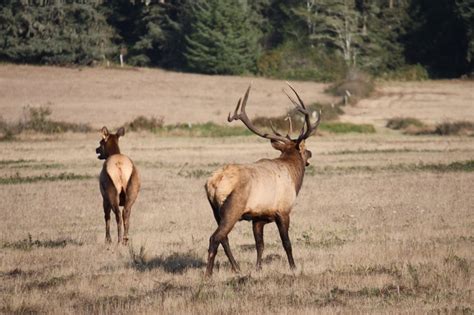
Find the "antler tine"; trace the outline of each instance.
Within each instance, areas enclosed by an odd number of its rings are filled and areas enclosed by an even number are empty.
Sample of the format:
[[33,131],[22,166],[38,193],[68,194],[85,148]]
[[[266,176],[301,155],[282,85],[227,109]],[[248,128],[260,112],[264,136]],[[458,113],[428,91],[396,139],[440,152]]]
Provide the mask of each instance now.
[[288,120],[289,123],[287,135],[286,137],[291,140],[291,138],[290,137],[293,132],[293,129],[292,122],[290,114],[288,114],[287,118],[284,120]]
[[310,115],[310,114],[299,95],[293,87],[288,81],[287,83],[288,85],[292,91],[293,91],[297,98],[299,103],[298,103],[294,100],[285,92],[285,93],[294,105],[296,106],[297,110],[301,112],[305,117],[305,123],[302,128],[299,135],[298,140],[299,141],[303,140],[307,138],[312,135],[315,130],[316,130],[320,123],[321,117],[321,111],[317,112],[318,116],[317,121],[313,124],[311,124]]
[[273,123],[270,119],[270,126],[273,132],[278,136],[282,136],[274,127]]
[[318,115],[317,119],[313,125],[309,124],[307,129],[305,133],[300,135],[299,140],[307,139],[309,137],[313,134],[319,125],[321,120],[321,110],[317,111],[314,112]]
[[[305,106],[303,101],[302,100],[299,96],[295,89],[293,88],[291,84],[287,81],[286,83],[295,94],[298,100],[300,105],[306,110],[306,106]],[[295,102],[293,101],[293,103],[297,103]]]
[[[233,115],[229,113],[228,120],[230,122],[234,120],[241,120],[248,129],[254,133],[264,138],[283,142],[287,142],[289,140],[277,133],[273,135],[267,133],[263,133],[260,131],[252,124],[245,111],[246,105],[251,87],[250,84],[244,96],[243,100],[239,99],[238,103]],[[272,126],[272,130],[274,130],[273,128]]]
[[239,117],[238,113],[241,103],[242,98],[240,98],[234,111],[234,113],[231,117],[231,112],[229,112],[228,117],[228,122],[232,122],[231,121],[239,119]]

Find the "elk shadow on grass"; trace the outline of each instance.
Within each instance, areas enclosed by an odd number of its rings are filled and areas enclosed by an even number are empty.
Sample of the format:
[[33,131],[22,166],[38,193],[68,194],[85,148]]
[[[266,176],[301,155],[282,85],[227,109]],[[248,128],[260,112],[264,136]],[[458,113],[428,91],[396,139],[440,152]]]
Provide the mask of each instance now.
[[135,269],[141,271],[145,271],[160,268],[164,270],[169,273],[178,274],[182,273],[189,269],[194,269],[201,268],[205,266],[205,262],[194,253],[174,253],[166,257],[162,256],[159,256],[148,259],[144,254],[145,253],[141,249],[139,254],[135,254],[131,249],[131,260],[132,258],[131,266]]

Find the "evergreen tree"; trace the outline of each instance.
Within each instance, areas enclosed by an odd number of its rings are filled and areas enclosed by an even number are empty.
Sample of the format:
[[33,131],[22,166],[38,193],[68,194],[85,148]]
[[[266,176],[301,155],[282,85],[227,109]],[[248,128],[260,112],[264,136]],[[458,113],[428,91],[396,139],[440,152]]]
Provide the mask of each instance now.
[[25,2],[13,0],[3,0],[0,12],[0,59],[15,62],[62,64],[88,64],[106,59],[114,48],[111,41],[114,35],[113,29],[108,26],[104,17],[97,9],[98,3],[81,1],[82,3],[50,4],[45,1],[41,4],[29,5]]
[[[472,37],[470,40],[469,28],[472,28],[473,6],[472,1],[466,1],[440,0],[436,1],[422,0],[411,0],[411,4],[409,9],[410,15],[410,23],[405,42],[407,60],[411,63],[419,63],[427,68],[431,77],[457,77],[472,70],[472,63],[469,62],[469,43],[472,43]],[[466,13],[466,15],[459,15],[459,9]]]
[[295,12],[306,21],[308,32],[308,37],[312,45],[333,49],[338,52],[341,53],[347,65],[355,65],[357,56],[360,52],[363,41],[362,36],[361,19],[361,15],[356,9],[354,0],[306,0],[305,6],[295,9]]
[[186,49],[185,56],[189,69],[198,72],[216,74],[240,74],[246,71],[254,71],[257,57],[259,53],[258,42],[258,33],[252,26],[248,13],[240,2],[232,0],[198,0],[190,6],[191,25],[192,33],[186,37]]
[[132,52],[131,63],[137,65],[158,65],[161,60],[161,52],[162,44],[165,40],[165,35],[162,29],[162,26],[164,18],[164,11],[159,2],[151,2],[141,7],[141,15],[137,23],[141,36],[132,46]]

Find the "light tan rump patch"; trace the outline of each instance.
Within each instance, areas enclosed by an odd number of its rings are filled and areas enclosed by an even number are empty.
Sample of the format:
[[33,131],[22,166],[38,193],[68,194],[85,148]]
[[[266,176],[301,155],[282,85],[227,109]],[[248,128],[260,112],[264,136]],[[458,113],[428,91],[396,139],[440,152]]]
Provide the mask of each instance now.
[[133,164],[131,160],[127,156],[120,154],[116,154],[111,156],[107,159],[105,163],[104,168],[112,181],[119,194],[123,190],[125,191],[126,189],[133,170]]
[[223,167],[215,171],[208,180],[206,184],[206,189],[209,200],[217,202],[217,203],[220,208],[227,198],[232,192],[236,185],[239,181],[239,166],[231,164]]

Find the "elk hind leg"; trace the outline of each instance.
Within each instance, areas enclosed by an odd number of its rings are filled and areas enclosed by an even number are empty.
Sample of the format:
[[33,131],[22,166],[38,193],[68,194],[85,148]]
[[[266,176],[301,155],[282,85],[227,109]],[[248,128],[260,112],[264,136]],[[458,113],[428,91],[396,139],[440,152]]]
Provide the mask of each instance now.
[[123,231],[122,227],[123,225],[123,221],[119,204],[120,204],[119,195],[119,194],[113,185],[109,185],[107,189],[107,195],[113,212],[114,212],[116,220],[117,225],[118,243],[119,245],[122,241],[123,237]]
[[209,242],[208,261],[206,271],[206,276],[211,276],[213,271],[214,263],[218,248],[219,244],[222,244],[227,255],[231,263],[233,269],[238,270],[238,267],[232,254],[229,245],[227,236],[232,229],[239,218],[232,213],[240,213],[238,207],[239,207],[238,203],[234,201],[232,193],[226,200],[222,206],[219,217],[220,217],[218,227],[215,231],[210,238]]
[[[225,253],[229,260],[233,272],[240,272],[240,268],[233,255],[231,251],[228,236],[226,236],[221,242],[223,248]],[[208,198],[210,204],[213,211],[214,216],[217,223],[219,225],[221,221],[221,218],[218,206]]]
[[289,215],[287,214],[283,215],[277,216],[276,221],[275,219],[277,225],[282,242],[284,248],[287,255],[289,264],[291,269],[295,269],[296,268],[293,257],[292,252],[292,248],[288,233],[290,221]]
[[105,198],[104,197],[103,203],[104,215],[106,231],[106,241],[107,243],[111,243],[112,242],[110,232],[110,222],[111,206],[107,199]]
[[123,243],[125,246],[128,242],[128,236],[130,224],[130,219],[131,209],[137,198],[139,191],[140,186],[137,172],[134,169],[131,176],[129,183],[127,187],[125,195],[126,195],[124,205],[123,216],[124,234]]
[[256,268],[257,270],[261,270],[262,258],[264,247],[263,230],[265,223],[264,221],[254,221],[252,222],[253,226],[253,232],[256,244],[257,257]]

